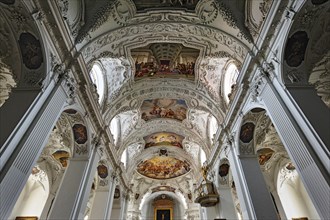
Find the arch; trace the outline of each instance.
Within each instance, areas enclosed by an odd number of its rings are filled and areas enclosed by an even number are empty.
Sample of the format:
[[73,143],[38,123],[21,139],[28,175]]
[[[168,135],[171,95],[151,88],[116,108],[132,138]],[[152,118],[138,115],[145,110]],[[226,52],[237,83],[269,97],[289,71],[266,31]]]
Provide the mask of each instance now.
[[40,166],[35,166],[32,171],[32,172],[27,181],[17,201],[9,219],[14,219],[19,216],[35,216],[40,218],[44,207],[47,201],[48,196],[50,192],[49,184],[51,180],[49,180],[48,176],[44,170],[40,169]]
[[[0,124],[1,135],[0,138],[0,146],[5,146],[5,142],[16,129],[19,129],[19,123],[23,123],[25,118],[27,117],[26,113],[30,107],[38,98],[43,86],[50,82],[45,78],[49,79],[50,72],[48,68],[49,60],[46,59],[47,49],[44,45],[44,37],[41,28],[40,30],[38,24],[31,16],[30,8],[20,1],[16,1],[11,5],[2,5],[0,12],[2,19],[0,23],[1,28],[0,35],[1,46],[0,63],[2,64],[0,70],[1,87],[4,87],[7,92],[7,98],[4,102],[0,109],[0,116],[4,122]],[[15,7],[16,17],[22,19],[18,21],[11,18],[12,16],[10,8]],[[15,106],[20,102],[20,107]],[[8,91],[7,85],[11,87]]]
[[89,150],[91,139],[90,137],[91,133],[85,119],[78,109],[70,107],[66,107],[63,111],[62,115],[63,113],[69,119],[67,120],[70,125],[71,130],[72,134],[71,134],[73,142],[72,141],[73,151],[73,157],[88,157],[90,153],[90,148]]
[[[329,92],[324,90],[324,86],[326,87],[329,82],[329,73],[325,70],[323,75],[319,74],[312,75],[325,60],[323,60],[329,53],[330,47],[326,40],[330,38],[330,33],[328,29],[329,21],[324,18],[330,15],[329,9],[330,7],[330,2],[306,1],[295,15],[297,19],[294,19],[287,33],[286,42],[281,50],[281,76],[283,83],[288,91],[291,99],[293,99],[304,120],[306,120],[309,127],[312,127],[311,131],[321,144],[325,151],[329,152],[330,138],[328,134],[324,130],[329,130],[330,110],[326,100],[329,96]],[[321,120],[315,115],[321,115],[324,117]],[[309,13],[310,19],[303,19]],[[317,108],[317,114],[314,113]]]
[[[182,204],[182,207],[172,211],[176,211],[180,213],[180,215],[175,217],[179,219],[183,218],[184,210],[187,209],[187,204],[185,200],[183,195],[179,192],[174,192],[176,193],[170,192],[156,192],[151,194],[151,192],[148,192],[144,194],[140,204],[139,209],[142,213],[146,206],[153,207],[149,204],[153,201],[152,200],[159,196],[163,195],[167,195],[169,197],[174,199],[174,201],[179,202],[177,203]],[[147,209],[146,211],[145,209],[145,213],[147,213],[150,215],[150,211],[149,209],[149,214]],[[154,211],[152,208],[152,216],[154,216]]]

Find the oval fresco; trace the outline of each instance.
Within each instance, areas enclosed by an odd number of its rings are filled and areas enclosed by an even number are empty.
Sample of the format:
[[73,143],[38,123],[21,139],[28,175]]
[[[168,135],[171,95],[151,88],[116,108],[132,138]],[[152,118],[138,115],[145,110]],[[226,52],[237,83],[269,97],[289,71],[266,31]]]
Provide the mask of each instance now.
[[182,143],[182,142],[184,138],[183,136],[175,134],[176,133],[166,132],[157,132],[159,133],[154,133],[145,137],[144,136],[145,144],[145,149],[150,147],[157,146],[173,146],[181,148],[183,148]]
[[242,125],[240,133],[240,140],[244,143],[248,143],[253,139],[253,135],[255,126],[253,123],[249,122]]
[[186,119],[187,107],[185,100],[177,99],[153,99],[151,100],[144,100],[141,107],[141,118],[146,121],[147,121],[158,118],[164,118],[175,119],[181,121],[185,119]]
[[19,44],[22,56],[23,62],[27,68],[32,69],[38,69],[41,65],[43,61],[43,58],[41,46],[39,40],[36,39],[32,34],[28,33],[22,33],[19,38]]
[[99,165],[97,168],[97,170],[99,177],[103,178],[103,179],[107,177],[108,175],[108,170],[106,166],[104,165]]
[[219,175],[222,177],[227,176],[229,171],[229,167],[231,167],[227,164],[222,164],[221,166],[220,164],[219,171]]
[[260,165],[264,165],[272,156],[274,152],[272,149],[266,148],[262,148],[264,149],[261,149],[257,151],[259,163]]
[[189,172],[190,170],[190,166],[186,161],[182,161],[175,158],[169,157],[155,157],[148,160],[146,160],[142,162],[137,166],[137,170],[140,174],[150,178],[157,179],[168,179],[177,177],[185,174]]
[[87,131],[85,126],[81,124],[75,124],[73,127],[74,138],[76,143],[81,144],[82,144],[86,143],[87,139]]
[[285,59],[287,64],[291,67],[297,67],[303,62],[305,55],[305,53],[309,39],[307,33],[304,31],[299,31],[295,33],[288,39],[285,50],[284,59]]

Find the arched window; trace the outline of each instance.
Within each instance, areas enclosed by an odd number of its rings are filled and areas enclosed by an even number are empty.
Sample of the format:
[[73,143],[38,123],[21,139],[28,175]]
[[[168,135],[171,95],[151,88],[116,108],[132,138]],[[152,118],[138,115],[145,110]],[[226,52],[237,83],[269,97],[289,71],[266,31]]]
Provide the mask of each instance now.
[[99,96],[99,100],[98,98],[99,104],[102,100],[104,95],[104,79],[101,67],[97,62],[93,67],[90,73],[90,76],[92,81],[96,87],[97,92]]
[[206,155],[204,151],[205,150],[200,149],[200,163],[202,167],[203,165],[206,160]]
[[126,168],[127,162],[127,150],[126,148],[122,154],[121,159],[121,161],[124,165]]
[[237,68],[235,64],[232,63],[227,66],[224,78],[224,82],[223,89],[225,99],[228,104],[230,100],[228,96],[232,93],[233,86],[236,84],[236,79],[237,81],[238,75],[239,73]]

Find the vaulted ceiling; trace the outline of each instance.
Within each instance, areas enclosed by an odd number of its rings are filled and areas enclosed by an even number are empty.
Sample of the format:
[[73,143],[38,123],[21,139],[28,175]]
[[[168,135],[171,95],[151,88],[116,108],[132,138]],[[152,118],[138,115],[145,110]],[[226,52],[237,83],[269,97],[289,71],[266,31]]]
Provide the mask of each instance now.
[[163,0],[158,2],[137,0],[98,0],[96,5],[94,0],[78,0],[74,1],[58,0],[57,4],[72,38],[90,70],[95,64],[99,65],[105,78],[105,95],[100,104],[104,118],[114,137],[116,150],[119,156],[125,154],[127,158],[126,170],[134,183],[133,190],[144,195],[152,185],[167,186],[163,189],[179,189],[185,196],[192,192],[193,184],[200,180],[201,154],[210,155],[214,142],[213,136],[220,129],[229,104],[224,97],[228,95],[223,89],[225,74],[230,64],[235,64],[239,70],[246,56],[258,39],[261,28],[273,1],[269,0]]

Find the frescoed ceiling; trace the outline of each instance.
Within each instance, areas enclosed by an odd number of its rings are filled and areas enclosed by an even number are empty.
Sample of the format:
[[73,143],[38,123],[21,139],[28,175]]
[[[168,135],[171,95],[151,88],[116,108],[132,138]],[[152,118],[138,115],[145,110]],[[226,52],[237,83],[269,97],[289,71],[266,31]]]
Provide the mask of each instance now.
[[185,119],[186,118],[187,108],[186,102],[184,100],[168,99],[153,99],[151,100],[144,100],[142,105],[141,108],[141,113],[142,111],[141,117],[146,121],[152,120],[153,119],[160,118],[175,119],[181,121]]
[[[130,177],[135,200],[139,200],[148,192],[154,191],[179,192],[190,201],[194,189],[193,184],[201,178],[200,172],[202,152],[210,156],[217,134],[220,129],[229,105],[224,98],[223,85],[226,68],[231,64],[236,65],[239,70],[248,53],[254,46],[273,1],[269,0],[252,1],[234,0],[162,0],[158,1],[148,0],[98,0],[96,5],[94,0],[69,1],[55,0],[68,26],[77,50],[90,69],[96,63],[100,64],[105,81],[104,101],[100,103],[102,113],[105,120],[105,128],[110,128],[114,143],[113,150],[118,153],[119,158],[126,158],[125,170]],[[74,128],[76,144],[85,144],[86,133],[83,125],[77,124]],[[253,134],[254,126],[248,124],[242,129],[240,137],[243,143],[248,143]],[[85,5],[83,14],[76,9]]]
[[173,43],[155,43],[144,47],[133,49],[131,51],[131,55],[135,62],[135,80],[145,76],[152,77],[150,76],[172,77],[174,76],[194,79],[194,72],[196,60],[198,58],[200,51],[195,49],[186,47],[181,44]]
[[160,156],[159,157],[155,157],[144,161],[139,164],[137,168],[137,172],[147,177],[155,179],[168,179],[173,178],[184,175],[185,174],[189,172],[191,168],[188,162],[177,159],[172,157]]
[[181,148],[183,148],[182,142],[184,138],[183,136],[174,133],[168,132],[161,132],[157,133],[154,133],[145,137],[144,136],[145,143],[146,141],[145,148],[145,149],[150,147],[157,146],[173,146]]

